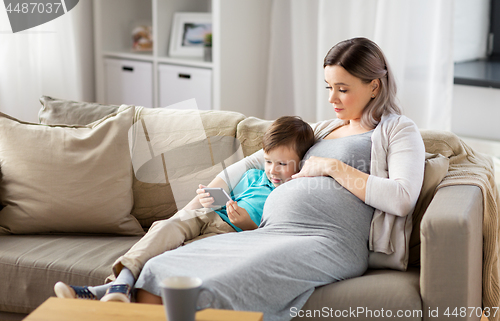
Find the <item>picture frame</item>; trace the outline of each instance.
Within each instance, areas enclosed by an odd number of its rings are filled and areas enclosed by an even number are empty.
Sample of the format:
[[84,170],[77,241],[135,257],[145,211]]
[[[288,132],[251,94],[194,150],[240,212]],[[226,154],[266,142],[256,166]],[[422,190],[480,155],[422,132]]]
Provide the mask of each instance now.
[[174,14],[170,38],[169,51],[169,56],[174,57],[203,57],[204,53],[203,47],[205,34],[212,33],[212,15],[209,13],[178,12]]

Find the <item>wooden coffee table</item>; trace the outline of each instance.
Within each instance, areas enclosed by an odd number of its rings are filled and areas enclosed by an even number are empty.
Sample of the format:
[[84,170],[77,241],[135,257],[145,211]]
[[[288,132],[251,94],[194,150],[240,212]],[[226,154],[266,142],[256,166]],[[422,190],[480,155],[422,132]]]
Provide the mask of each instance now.
[[[76,321],[135,321],[139,320],[156,321],[165,321],[166,317],[164,307],[160,305],[155,305],[131,303],[107,302],[85,300],[67,299],[53,298],[52,296],[24,319],[24,321],[65,321],[69,320]],[[247,312],[226,310],[206,309],[196,313],[196,321],[263,321],[263,314],[258,312]]]

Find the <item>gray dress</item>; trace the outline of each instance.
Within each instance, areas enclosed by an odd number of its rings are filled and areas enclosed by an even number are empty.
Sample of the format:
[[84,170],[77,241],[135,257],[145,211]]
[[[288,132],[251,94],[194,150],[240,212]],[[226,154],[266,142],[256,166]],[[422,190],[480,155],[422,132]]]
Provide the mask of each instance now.
[[[172,251],[166,252],[148,261],[140,275],[136,287],[160,296],[160,281],[166,277],[179,275],[200,277],[205,285],[216,293],[216,308],[264,312],[264,320],[291,320],[290,308],[301,309],[316,287],[337,281],[362,275],[368,267],[368,240],[370,224],[374,209],[360,200],[330,177],[307,177],[292,180],[276,188],[266,200],[261,226],[256,230],[225,234],[203,239]],[[371,146],[371,132],[330,140],[319,140],[308,152],[305,158],[316,156],[336,158],[364,172],[369,174]],[[207,297],[201,297],[199,303],[203,304]]]

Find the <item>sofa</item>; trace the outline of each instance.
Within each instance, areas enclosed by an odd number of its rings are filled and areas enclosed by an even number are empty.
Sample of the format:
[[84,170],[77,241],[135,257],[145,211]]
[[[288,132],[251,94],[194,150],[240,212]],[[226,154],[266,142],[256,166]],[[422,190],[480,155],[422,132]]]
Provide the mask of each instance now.
[[[111,272],[112,262],[132,246],[156,220],[168,218],[191,199],[198,183],[206,184],[225,166],[260,149],[260,138],[271,122],[228,111],[207,111],[103,105],[63,100],[45,96],[40,99],[42,106],[39,113],[40,125],[17,120],[6,115],[0,115],[0,202],[0,320],[20,320],[53,294],[53,285],[58,281],[76,285],[101,285]],[[317,288],[301,310],[290,311],[295,319],[320,320],[334,318],[366,320],[440,320],[447,309],[466,307],[481,307],[482,297],[483,196],[480,188],[472,185],[453,185],[437,188],[442,179],[447,175],[449,159],[456,154],[450,141],[459,140],[452,132],[422,131],[427,153],[424,184],[413,218],[413,231],[409,241],[408,267],[406,271],[386,269],[370,269],[362,276]],[[480,312],[465,315],[453,319],[480,320]]]

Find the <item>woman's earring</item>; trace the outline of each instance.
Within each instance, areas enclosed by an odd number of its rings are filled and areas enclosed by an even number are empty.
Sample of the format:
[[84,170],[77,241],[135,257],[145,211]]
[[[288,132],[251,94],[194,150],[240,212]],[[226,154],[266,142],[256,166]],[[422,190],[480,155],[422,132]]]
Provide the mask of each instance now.
[[371,98],[375,98],[375,94],[373,94],[372,93]]

